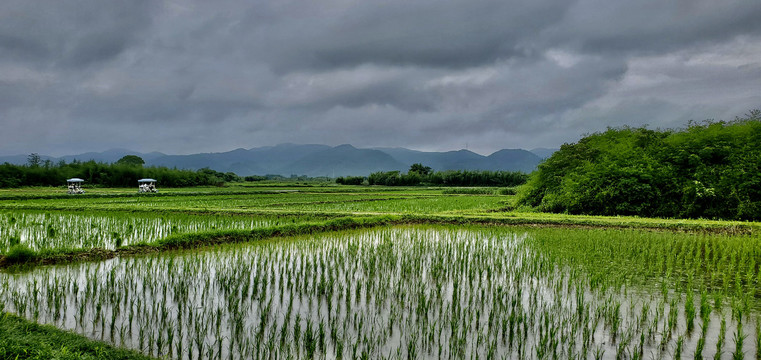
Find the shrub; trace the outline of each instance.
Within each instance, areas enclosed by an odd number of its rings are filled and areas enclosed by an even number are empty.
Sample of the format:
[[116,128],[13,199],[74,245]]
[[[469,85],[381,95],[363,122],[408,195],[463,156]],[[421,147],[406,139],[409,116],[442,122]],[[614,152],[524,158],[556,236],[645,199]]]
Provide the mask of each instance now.
[[426,184],[436,186],[515,186],[524,184],[529,176],[521,172],[499,171],[473,170],[450,170],[442,172],[434,172],[426,174],[421,174],[417,172],[410,172],[402,175],[399,171],[379,172],[372,173],[368,178],[369,185],[402,186],[413,186]]
[[761,220],[761,133],[761,112],[753,111],[747,118],[726,122],[690,123],[687,128],[679,130],[655,130],[625,127],[588,135],[573,144],[565,144],[549,158],[541,163],[519,196],[518,204],[531,206],[543,211],[601,215],[634,215],[654,217],[709,218],[748,220]]
[[23,263],[27,262],[35,257],[36,253],[23,244],[16,244],[10,248],[10,249],[6,254],[6,261],[9,263]]
[[345,177],[340,177],[336,178],[335,182],[338,184],[349,185],[361,185],[365,182],[365,177],[361,176],[349,176]]
[[442,190],[442,194],[457,194],[478,195],[494,195],[494,189],[480,188],[452,188],[448,189]]

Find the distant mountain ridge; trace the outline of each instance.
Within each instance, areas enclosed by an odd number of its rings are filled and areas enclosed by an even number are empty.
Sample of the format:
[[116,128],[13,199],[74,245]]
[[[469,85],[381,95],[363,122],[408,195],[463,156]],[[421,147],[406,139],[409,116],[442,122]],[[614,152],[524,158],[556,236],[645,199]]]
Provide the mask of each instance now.
[[[553,149],[536,149],[539,154],[521,149],[503,149],[486,156],[466,150],[439,152],[428,152],[399,148],[357,148],[348,144],[333,147],[319,144],[280,144],[275,146],[269,146],[246,149],[241,148],[225,152],[182,155],[169,155],[157,152],[143,153],[122,149],[113,149],[102,152],[94,152],[58,157],[40,156],[44,160],[72,162],[74,160],[85,161],[94,160],[100,162],[112,163],[126,155],[138,155],[146,161],[146,165],[195,170],[205,168],[223,172],[232,172],[242,176],[253,175],[280,174],[286,176],[293,175],[324,176],[328,177],[366,175],[378,171],[407,171],[412,163],[421,163],[437,171],[452,170],[472,170],[515,171],[532,172],[541,161],[552,153]],[[26,155],[0,156],[0,163],[24,164],[27,160],[27,154]]]

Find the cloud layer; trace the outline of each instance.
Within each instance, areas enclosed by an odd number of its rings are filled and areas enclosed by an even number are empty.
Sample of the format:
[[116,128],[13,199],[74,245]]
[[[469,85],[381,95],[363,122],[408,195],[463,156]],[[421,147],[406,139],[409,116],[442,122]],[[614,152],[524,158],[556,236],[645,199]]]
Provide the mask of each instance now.
[[39,152],[55,155],[120,147],[174,153],[221,151],[287,142],[409,147],[426,150],[471,149],[485,154],[501,148],[556,147],[583,134],[625,124],[677,128],[691,119],[731,119],[761,104],[761,3],[752,1],[650,0],[631,3],[600,0],[557,1],[425,0],[310,1],[278,0],[177,1],[11,0],[0,5],[0,154]]

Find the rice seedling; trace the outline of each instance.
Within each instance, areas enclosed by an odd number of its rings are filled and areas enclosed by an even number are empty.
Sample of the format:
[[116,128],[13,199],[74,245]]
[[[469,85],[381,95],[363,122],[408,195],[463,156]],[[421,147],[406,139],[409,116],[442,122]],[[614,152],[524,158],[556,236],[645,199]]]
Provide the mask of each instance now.
[[719,331],[718,338],[716,344],[716,351],[714,357],[714,359],[718,359],[717,360],[721,359],[722,353],[723,355],[723,350],[726,334],[726,320],[722,315],[721,322],[721,326]]
[[[203,358],[231,359],[254,358],[644,358],[646,354],[721,358],[725,353],[725,333],[733,333],[735,359],[760,343],[758,329],[754,341],[744,342],[759,305],[753,297],[745,296],[753,249],[741,244],[758,239],[616,230],[525,229],[518,228],[453,226],[397,226],[217,247],[203,251],[188,251],[34,269],[28,272],[0,273],[0,303],[6,311],[149,354],[176,359]],[[110,227],[128,242],[127,234],[143,225],[126,221],[122,227]],[[167,231],[187,225],[179,220],[165,223]],[[701,327],[698,339],[691,338],[697,317]],[[67,230],[54,225],[57,237]],[[733,280],[741,273],[740,284]]]
[[113,249],[138,243],[152,243],[171,234],[210,231],[218,229],[250,229],[283,224],[292,219],[273,217],[227,216],[207,216],[179,214],[164,214],[158,215],[111,212],[81,213],[26,211],[16,211],[5,213],[0,211],[0,253],[8,253],[15,245],[23,245],[32,250],[67,249],[85,249],[94,248]]
[[744,359],[743,345],[745,337],[746,337],[743,332],[743,327],[741,323],[739,323],[735,331],[734,336],[735,349],[732,355],[732,360],[740,360]]

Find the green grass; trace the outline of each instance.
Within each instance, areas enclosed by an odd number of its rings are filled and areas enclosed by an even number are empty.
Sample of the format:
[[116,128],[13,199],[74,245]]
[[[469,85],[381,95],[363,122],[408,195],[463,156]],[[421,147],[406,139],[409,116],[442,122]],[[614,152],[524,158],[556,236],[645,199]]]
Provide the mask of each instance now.
[[[118,193],[119,189],[102,189],[115,194],[107,197],[69,197],[33,198],[45,191],[27,192],[30,199],[0,200],[0,263],[59,263],[79,258],[101,259],[119,255],[142,252],[129,247],[136,244],[140,250],[152,245],[151,251],[162,248],[158,242],[170,235],[185,234],[232,239],[225,232],[247,233],[256,228],[265,228],[308,221],[319,222],[339,218],[359,219],[381,217],[399,223],[526,225],[654,229],[671,231],[712,232],[731,234],[753,234],[759,232],[759,223],[731,221],[666,219],[631,217],[583,216],[505,210],[515,197],[494,195],[443,194],[442,188],[329,187],[327,192],[304,191],[292,188],[238,188],[234,191],[223,192],[217,188],[187,190],[155,197]],[[18,241],[34,252],[16,253],[23,256],[2,257]],[[91,250],[113,251],[118,246],[127,247],[118,253],[96,251],[91,255],[83,254]],[[205,195],[199,195],[199,191],[210,191]]]
[[[196,226],[196,231],[180,231],[175,224],[162,236],[153,236],[150,241],[130,241],[122,243],[123,239],[116,240],[117,232],[112,232],[116,227],[109,227],[99,230],[88,224],[81,232],[104,232],[110,240],[89,246],[73,246],[74,240],[68,241],[61,239],[58,247],[42,246],[32,250],[24,243],[9,248],[13,250],[0,255],[0,268],[15,265],[36,265],[66,263],[76,260],[100,260],[114,257],[169,250],[177,248],[195,248],[229,242],[248,242],[274,236],[288,236],[337,230],[345,230],[389,224],[443,224],[462,225],[475,224],[521,226],[529,225],[542,226],[616,228],[627,229],[643,229],[700,233],[751,234],[755,228],[746,224],[728,224],[724,222],[672,221],[635,218],[622,218],[554,216],[544,219],[539,217],[467,215],[448,214],[436,215],[418,215],[412,214],[392,215],[340,216],[344,213],[324,213],[320,216],[306,212],[312,215],[274,217],[268,222],[259,222],[260,226],[236,229],[235,222],[228,222],[228,226],[212,227]],[[109,214],[116,219],[132,221],[146,215],[127,213]],[[18,212],[12,212],[5,219],[12,218],[20,217]],[[174,219],[185,219],[185,215],[180,214]],[[37,224],[43,229],[50,229],[44,224]],[[194,215],[190,218],[201,217],[205,216]],[[72,230],[64,225],[60,228]],[[18,224],[20,220],[15,220],[13,224]],[[91,218],[80,214],[83,218]]]
[[0,210],[0,254],[5,252],[18,242],[35,251],[89,249],[93,248],[112,249],[119,246],[143,243],[151,243],[174,234],[203,232],[221,229],[250,229],[318,219],[323,218],[311,216],[289,216],[289,217],[246,214],[195,214],[183,212],[126,212],[104,211],[50,211],[32,210],[10,211]]
[[25,263],[30,261],[37,256],[36,252],[30,249],[24,244],[15,244],[6,252],[5,256],[4,261],[8,263],[13,264]]
[[38,265],[45,265],[67,263],[74,261],[86,261],[101,260],[121,256],[128,256],[182,249],[190,249],[232,243],[252,242],[269,238],[321,233],[328,231],[348,230],[390,224],[411,222],[400,217],[378,216],[377,217],[357,218],[348,217],[316,222],[293,222],[289,224],[255,228],[247,230],[223,229],[208,231],[174,234],[149,243],[137,243],[112,249],[96,248],[59,248],[51,249],[47,248],[36,251],[30,249],[22,244],[14,245],[9,252],[4,255],[0,254],[0,268],[9,267],[19,267],[28,268]]
[[[90,189],[85,196],[67,196],[58,188],[0,190],[0,268],[14,267],[0,283],[0,294],[22,301],[30,284],[22,280],[32,272],[47,272],[45,264],[73,264],[54,268],[66,273],[69,269],[99,267],[111,262],[91,262],[114,258],[114,263],[150,261],[137,269],[132,282],[158,282],[168,275],[171,280],[162,291],[184,284],[182,277],[169,270],[176,256],[207,257],[231,245],[255,258],[262,246],[298,243],[308,247],[337,237],[336,249],[325,249],[324,262],[356,251],[339,243],[344,240],[359,246],[366,230],[374,233],[398,224],[444,225],[446,235],[473,232],[496,236],[521,233],[531,238],[517,250],[537,252],[523,260],[532,262],[521,276],[540,276],[556,299],[574,299],[582,289],[590,298],[575,299],[595,303],[594,313],[577,315],[573,304],[555,303],[513,314],[532,318],[538,337],[526,335],[530,349],[552,358],[552,321],[567,327],[565,335],[589,339],[581,327],[564,321],[580,315],[590,331],[595,317],[613,345],[597,348],[608,356],[634,357],[640,337],[650,346],[662,345],[673,351],[679,343],[681,352],[690,357],[699,337],[706,339],[700,348],[707,357],[718,348],[714,339],[720,323],[727,322],[726,338],[721,345],[725,355],[737,354],[737,345],[754,346],[761,341],[754,327],[759,320],[761,245],[761,223],[755,222],[550,214],[514,209],[515,195],[499,195],[498,189],[466,189],[407,187],[336,186],[332,184],[257,183],[218,188],[162,189],[158,195],[137,195],[135,189]],[[395,264],[404,257],[411,268],[396,269],[417,276],[445,270],[451,276],[482,281],[469,284],[473,297],[497,298],[494,288],[481,288],[489,267],[478,265],[486,259],[494,263],[488,248],[476,247],[479,258],[451,259],[439,264],[424,253],[432,251],[444,259],[453,254],[469,254],[469,247],[445,249],[421,235],[422,246],[410,240],[412,253],[367,253],[357,270],[360,274],[384,263]],[[30,339],[44,344],[22,343],[31,358],[66,358],[70,356],[97,356],[57,344],[58,334],[17,318],[13,321],[29,328]],[[308,343],[292,349],[297,355],[326,354],[319,343],[321,320],[315,317],[310,323],[302,317],[298,326],[299,339]],[[405,340],[401,354],[438,354],[427,331],[422,331]],[[492,341],[491,332],[477,333],[465,321],[472,304],[452,320],[462,326],[453,341]],[[318,296],[317,303],[327,300],[319,288],[322,275],[316,269],[332,269],[319,262],[309,265],[308,289],[296,290],[299,296]],[[363,356],[362,351],[375,348],[373,341],[344,339],[330,345],[348,358]],[[432,294],[414,292],[427,285],[408,280],[401,301],[417,306],[431,299]],[[61,294],[57,284],[75,279],[57,276],[47,275],[48,303],[60,307]],[[396,289],[379,290],[378,284],[385,284],[375,274],[364,286],[350,285],[354,298],[372,289],[377,297]],[[108,279],[91,274],[105,300],[117,283],[99,283]],[[483,343],[476,355],[488,358],[492,348],[504,354],[503,346]],[[591,356],[597,349],[580,346],[565,350],[568,357],[584,351]],[[460,345],[444,342],[444,353],[466,351]],[[95,289],[73,288],[67,283],[67,291],[95,296]],[[228,274],[242,284],[252,279],[236,278],[245,273],[241,267]],[[256,343],[273,345],[275,340],[253,333]],[[24,305],[20,302],[0,302],[0,311]],[[102,327],[115,321],[101,314],[97,319]],[[404,331],[421,327],[440,330],[436,324],[422,323]],[[504,313],[508,320],[524,326],[525,321]],[[257,318],[270,326],[264,335],[271,336],[277,326]],[[291,338],[296,330],[295,321],[286,330]],[[632,298],[632,293],[649,294],[647,299]],[[199,345],[206,351],[222,342]],[[269,272],[243,262],[262,275]],[[10,349],[0,338],[0,352]],[[363,331],[353,318],[348,325]],[[402,317],[399,321],[415,322],[415,317]],[[218,314],[204,313],[205,319],[217,318]],[[487,303],[481,311],[491,311],[493,304]],[[737,323],[747,323],[747,327],[737,331]],[[198,274],[191,265],[184,273]],[[38,300],[30,300],[31,305],[42,308]],[[632,327],[638,317],[647,321]],[[500,242],[493,238],[489,244],[499,247]],[[210,258],[204,266],[217,267]],[[167,267],[154,269],[151,261]],[[224,290],[226,302],[234,295]],[[454,309],[437,308],[442,314]],[[225,353],[215,347],[213,354]],[[96,312],[96,303],[88,311]],[[27,317],[36,320],[33,311]]]
[[317,187],[249,187],[237,186],[228,188],[177,189],[173,192],[161,193],[157,196],[140,196],[130,193],[128,189],[101,189],[108,195],[66,196],[53,196],[46,198],[38,198],[51,191],[46,189],[22,189],[22,198],[12,196],[0,197],[0,209],[13,210],[36,210],[54,212],[66,210],[82,212],[88,215],[95,212],[167,213],[291,216],[298,215],[313,215],[329,217],[380,215],[453,216],[467,216],[496,219],[508,219],[539,224],[640,227],[651,228],[665,228],[748,229],[759,228],[759,222],[721,221],[705,219],[693,220],[606,216],[575,216],[560,214],[550,214],[514,209],[515,195],[497,195],[445,194],[453,190],[448,188],[343,186]]
[[37,324],[8,313],[0,312],[0,359],[37,359],[41,360],[56,359],[128,359],[142,360],[151,358],[133,351],[117,348],[105,343],[87,339],[80,335],[58,329],[52,326]]
[[[675,349],[687,355],[699,348],[697,338],[706,338],[701,348],[704,356],[754,351],[759,302],[751,292],[759,283],[752,260],[758,239],[701,233],[646,232],[632,229],[585,229],[448,225],[382,226],[359,230],[379,223],[342,219],[325,223],[299,224],[257,230],[257,234],[226,233],[227,240],[219,234],[187,234],[170,237],[164,244],[169,248],[187,250],[56,267],[40,267],[27,272],[0,274],[7,285],[0,287],[0,298],[14,313],[88,334],[102,334],[107,341],[142,349],[147,354],[192,357],[208,353],[210,358],[225,358],[232,351],[246,358],[293,357],[357,358],[369,353],[371,358],[431,354],[441,358],[510,357],[589,358],[597,350],[616,357],[640,352],[668,358]],[[734,281],[703,282],[704,274]],[[701,299],[700,318],[692,304]],[[195,249],[198,244],[207,244],[205,251]]]

